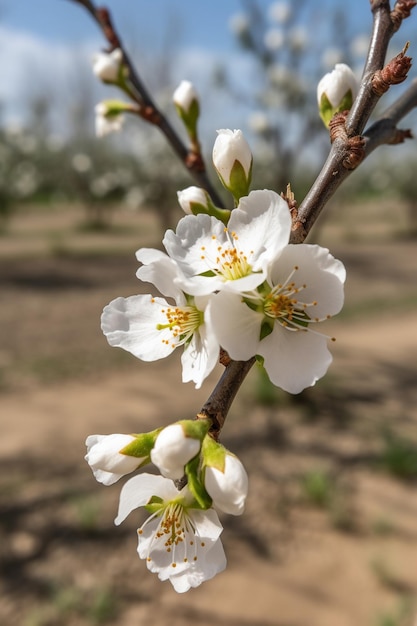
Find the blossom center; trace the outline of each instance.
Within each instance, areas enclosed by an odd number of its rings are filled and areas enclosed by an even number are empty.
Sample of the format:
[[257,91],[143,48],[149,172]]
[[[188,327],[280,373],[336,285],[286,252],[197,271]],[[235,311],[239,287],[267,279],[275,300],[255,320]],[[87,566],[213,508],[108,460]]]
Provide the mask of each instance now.
[[161,314],[167,321],[156,325],[157,330],[163,331],[164,330],[169,331],[169,336],[162,339],[163,343],[169,344],[172,343],[173,347],[181,345],[187,342],[191,338],[194,333],[202,324],[204,320],[204,313],[194,306],[187,306],[183,307],[168,307],[160,310]]
[[[306,288],[305,284],[298,288],[295,282],[292,281],[285,284],[278,284],[266,295],[263,304],[263,311],[266,317],[271,318],[279,322],[285,327],[295,330],[305,329],[312,318],[307,312],[307,309],[317,305],[316,301],[308,303],[299,299],[299,293]],[[290,276],[299,268],[296,266]]]
[[197,553],[200,548],[204,548],[205,544],[204,541],[200,541],[197,536],[197,531],[185,507],[177,501],[164,503],[161,508],[148,518],[143,525],[138,531],[139,539],[143,532],[144,527],[156,517],[160,515],[160,520],[148,549],[147,560],[152,561],[152,553],[155,548],[158,551],[162,549],[171,555],[171,567],[177,567],[178,562],[187,563],[197,561]]
[[168,552],[175,546],[184,541],[185,534],[184,521],[184,508],[179,504],[173,504],[166,508],[158,529],[156,533],[156,538],[165,537],[165,545]]
[[[262,303],[262,311],[267,321],[277,322],[287,329],[293,331],[309,331],[313,332],[310,325],[314,323],[324,321],[330,319],[332,315],[327,315],[323,317],[314,316],[313,310],[318,304],[317,300],[311,301],[305,301],[302,297],[302,292],[307,288],[306,284],[298,285],[292,280],[298,269],[295,265],[284,283],[275,285],[270,291],[263,296]],[[270,327],[266,334],[272,331],[272,327]]]
[[[207,250],[206,246],[201,246],[201,259],[207,259],[211,272],[220,277],[225,281],[236,280],[246,276],[252,273],[252,267],[249,262],[247,254],[237,246],[238,235],[234,232],[229,233],[228,229],[224,228],[229,238],[227,242],[217,245],[213,258],[207,257]],[[211,240],[216,241],[217,237],[213,235]],[[253,249],[248,254],[253,255]]]

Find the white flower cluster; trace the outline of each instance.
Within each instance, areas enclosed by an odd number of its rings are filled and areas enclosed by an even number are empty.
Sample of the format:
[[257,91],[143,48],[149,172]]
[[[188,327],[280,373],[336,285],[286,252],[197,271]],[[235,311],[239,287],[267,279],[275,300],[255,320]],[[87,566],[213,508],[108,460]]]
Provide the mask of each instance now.
[[[164,252],[154,249],[140,249],[135,255],[142,265],[137,272],[138,279],[152,283],[163,296],[139,295],[115,299],[103,309],[102,329],[110,345],[123,348],[144,361],[153,361],[167,356],[180,346],[184,347],[182,358],[182,382],[193,381],[198,389],[218,362],[220,346],[235,360],[248,360],[256,355],[262,361],[272,383],[291,393],[298,393],[315,382],[325,374],[332,358],[327,346],[328,336],[317,332],[317,323],[328,319],[339,312],[343,303],[344,266],[325,249],[315,245],[290,245],[291,217],[286,201],[272,190],[256,190],[241,198],[236,209],[232,210],[227,225],[219,218],[203,213],[187,215],[180,220],[175,231],[169,229],[163,238]],[[246,143],[242,142],[240,131],[225,131],[220,133],[213,150],[215,166],[220,161],[221,178],[228,187],[233,184],[230,172],[238,162],[248,179],[251,166]],[[193,186],[186,195],[180,193],[180,200],[188,214],[193,204],[191,197],[195,193],[195,205],[201,206],[206,196]]]
[[[151,572],[157,573],[160,580],[169,580],[177,592],[182,593],[210,579],[226,567],[226,559],[220,539],[222,527],[215,509],[233,515],[240,515],[243,511],[248,489],[248,478],[245,470],[238,458],[212,439],[207,432],[210,424],[209,420],[185,420],[143,435],[91,435],[86,439],[87,451],[86,458],[97,480],[107,486],[151,460],[161,472],[160,476],[146,473],[136,475],[126,482],[121,491],[118,514],[114,523],[118,525],[135,509],[142,506],[151,514],[138,530],[138,553]],[[189,482],[179,491],[173,481],[181,479],[186,473]]]
[[[263,364],[272,382],[290,393],[298,393],[325,374],[332,358],[327,346],[329,337],[316,330],[317,324],[339,312],[343,304],[344,266],[326,250],[317,245],[289,244],[292,224],[288,203],[272,190],[249,190],[253,156],[241,130],[220,130],[213,149],[213,162],[222,184],[233,196],[235,208],[230,211],[215,206],[207,191],[194,186],[178,193],[178,200],[186,215],[179,221],[176,230],[168,230],[163,239],[164,250],[141,248],[135,255],[141,264],[137,278],[153,285],[160,295],[148,294],[117,298],[104,308],[101,320],[102,329],[110,345],[123,348],[144,361],[153,361],[170,355],[177,347],[182,346],[182,381],[193,381],[198,389],[218,362],[221,347],[234,360],[245,361],[255,357]],[[177,592],[185,592],[225,569],[226,560],[220,538],[222,528],[216,510],[238,516],[244,511],[249,479],[240,461],[209,435],[210,419],[182,421],[143,435],[92,435],[86,441],[88,452],[86,458],[99,482],[109,486],[123,476],[152,461],[159,470],[160,476],[144,473],[133,477],[122,488],[116,524],[120,524],[135,508],[143,506],[151,514],[138,531],[138,554],[161,580],[169,580]],[[186,83],[177,95],[184,107],[195,99]]]

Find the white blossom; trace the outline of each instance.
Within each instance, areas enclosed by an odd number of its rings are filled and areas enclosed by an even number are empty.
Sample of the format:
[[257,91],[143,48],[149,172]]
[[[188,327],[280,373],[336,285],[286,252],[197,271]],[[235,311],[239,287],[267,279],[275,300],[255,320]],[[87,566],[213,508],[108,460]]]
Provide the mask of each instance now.
[[201,510],[196,507],[187,485],[179,492],[172,481],[161,476],[156,476],[144,473],[130,479],[123,487],[120,495],[119,512],[114,524],[119,525],[136,508],[144,506],[151,514],[138,530],[138,553],[140,558],[145,560],[148,569],[153,573],[157,573],[160,580],[169,580],[177,593],[182,593],[212,578],[226,568],[226,559],[220,539],[222,528],[215,509]]
[[252,164],[252,153],[250,147],[241,130],[221,129],[217,131],[218,135],[214,143],[212,156],[214,165],[226,187],[230,187],[231,180],[230,179],[233,167],[236,161],[241,164],[247,179],[249,178]]
[[183,80],[174,92],[173,96],[173,100],[176,106],[180,108],[186,113],[188,113],[193,102],[194,101],[199,102],[198,94],[193,84],[189,81]]
[[117,81],[119,74],[123,56],[121,49],[117,48],[110,52],[111,53],[103,52],[96,54],[93,58],[93,72],[101,81],[113,83]]
[[97,137],[102,137],[111,133],[121,130],[124,120],[123,114],[109,114],[109,109],[105,102],[101,102],[96,105],[95,110],[95,129]]
[[319,106],[321,105],[322,96],[325,94],[330,103],[333,108],[337,108],[348,92],[351,91],[353,99],[354,99],[358,90],[358,82],[355,75],[350,67],[343,63],[338,63],[332,71],[324,75],[322,79],[319,82],[317,88],[317,98]]
[[162,475],[173,480],[180,479],[184,474],[184,467],[190,460],[196,456],[200,449],[201,443],[199,439],[187,436],[181,424],[171,424],[162,430],[156,439],[155,444],[151,452],[151,460],[158,468]]
[[203,189],[199,187],[195,186],[191,186],[177,192],[178,201],[181,207],[186,214],[192,214],[192,204],[196,204],[208,208],[208,199],[207,192]]
[[178,346],[185,346],[181,359],[183,372],[182,377],[183,382],[193,381],[198,389],[217,363],[219,352],[219,346],[213,332],[207,326],[204,313],[208,300],[207,296],[190,296],[182,291],[176,284],[179,274],[178,265],[164,253],[154,249],[140,249],[136,256],[144,265],[136,272],[139,279],[153,283],[162,294],[175,300],[175,304],[170,304],[165,298],[144,294],[122,298],[117,298],[104,308],[101,319],[101,327],[110,345],[125,349],[144,361],[154,361],[169,356]]
[[124,454],[122,450],[136,439],[133,435],[121,434],[102,435],[98,434],[88,436],[86,440],[87,452],[85,459],[90,466],[97,481],[106,485],[110,485],[114,483],[123,476],[136,470],[144,459]]
[[232,359],[245,361],[256,355],[261,356],[270,379],[274,384],[291,393],[298,393],[315,382],[325,374],[332,359],[327,346],[328,337],[315,329],[317,323],[328,319],[339,312],[343,304],[343,284],[345,280],[345,270],[343,264],[330,255],[327,249],[307,244],[293,245],[289,244],[277,256],[271,266],[267,279],[262,285],[250,292],[236,294],[230,291],[221,291],[211,299],[207,313],[219,342]]
[[240,515],[243,513],[248,490],[248,477],[245,468],[239,459],[234,455],[226,451],[225,455],[223,471],[214,466],[205,466],[204,485],[206,490],[212,499],[214,507],[226,513],[233,515]]
[[194,295],[209,295],[218,290],[228,290],[239,292],[255,288],[265,280],[271,262],[287,243],[291,228],[291,219],[287,203],[275,192],[268,190],[257,190],[242,198],[237,208],[233,210],[227,227],[215,217],[202,214],[186,216],[179,221],[175,234],[171,229],[166,232],[163,242],[170,257],[176,261],[182,273],[177,275],[177,281],[185,292]]

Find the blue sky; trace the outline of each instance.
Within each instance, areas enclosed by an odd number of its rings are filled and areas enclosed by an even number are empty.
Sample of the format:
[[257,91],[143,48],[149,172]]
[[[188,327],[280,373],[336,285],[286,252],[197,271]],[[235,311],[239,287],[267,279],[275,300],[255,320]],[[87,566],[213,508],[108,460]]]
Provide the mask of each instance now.
[[[228,27],[228,17],[240,10],[242,4],[239,0],[160,0],[109,0],[96,3],[110,8],[117,24],[121,27],[129,25],[131,29],[135,28],[141,36],[152,33],[158,35],[161,26],[166,29],[167,22],[174,14],[178,14],[178,19],[182,24],[180,36],[190,44],[198,44],[204,47],[212,47],[216,45],[230,47],[231,39]],[[0,0],[0,22],[10,28],[34,34],[43,39],[74,43],[94,38],[100,39],[94,25],[82,8],[69,0]],[[270,0],[264,0],[261,5],[268,6]],[[149,44],[154,38],[149,37]]]
[[[181,23],[180,37],[186,44],[212,48],[230,49],[233,44],[228,25],[229,18],[242,10],[244,2],[239,0],[108,0],[104,2],[96,2],[110,8],[116,22],[120,27],[127,26],[149,39],[148,43],[152,43],[155,34],[158,41],[158,33],[167,26],[168,21],[176,14],[175,24]],[[0,0],[0,23],[7,28],[26,32],[45,40],[75,43],[98,38],[96,29],[87,15],[83,15],[83,9],[69,0]],[[370,22],[369,0],[349,0],[350,13],[357,23]],[[321,0],[319,4],[325,10],[326,5],[334,8],[345,3],[326,0]],[[257,0],[258,6],[265,10],[270,5],[272,0]]]

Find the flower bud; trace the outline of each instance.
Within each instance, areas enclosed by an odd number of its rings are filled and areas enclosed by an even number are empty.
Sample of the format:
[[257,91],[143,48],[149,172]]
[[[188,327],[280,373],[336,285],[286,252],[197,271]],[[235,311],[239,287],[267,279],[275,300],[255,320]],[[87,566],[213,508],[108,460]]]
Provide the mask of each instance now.
[[178,201],[183,211],[187,214],[209,213],[209,208],[210,198],[207,192],[203,189],[196,186],[191,186],[177,192]]
[[127,447],[135,441],[136,437],[132,435],[122,434],[112,434],[110,435],[90,435],[86,440],[87,452],[85,459],[90,466],[97,481],[105,485],[110,485],[116,482],[123,476],[136,470],[148,456],[140,457],[128,455],[124,451]]
[[207,492],[213,500],[213,505],[220,510],[231,515],[239,515],[243,513],[248,490],[248,477],[245,468],[239,459],[220,444],[216,443],[209,435],[204,440],[203,447],[204,485]]
[[107,100],[97,104],[95,108],[95,128],[97,137],[102,137],[112,132],[119,131],[122,127],[124,120],[123,111],[132,110],[131,105],[118,101]]
[[93,58],[93,72],[101,81],[108,83],[116,83],[119,79],[123,56],[121,49],[117,48],[110,52],[111,53],[103,52],[96,54]]
[[213,216],[221,220],[222,220],[226,225],[230,216],[230,212],[229,210],[216,207],[212,201],[210,195],[203,189],[195,186],[191,186],[183,190],[177,192],[178,201],[181,207],[186,214],[192,214],[196,215],[201,213]]
[[199,98],[196,90],[191,82],[183,80],[174,92],[173,99],[178,115],[182,120],[192,141],[197,139],[197,123],[199,115]]
[[326,74],[319,82],[317,88],[317,97],[319,109],[319,113],[325,125],[328,126],[330,121],[335,113],[350,109],[358,90],[358,85],[357,80],[353,72],[349,66],[343,63],[335,64],[334,70]]
[[212,156],[214,165],[222,183],[233,195],[236,201],[248,194],[251,177],[252,167],[252,152],[241,130],[222,129],[217,131],[218,135],[214,144]]
[[174,92],[173,96],[173,100],[176,106],[182,109],[185,113],[189,113],[189,112],[194,101],[198,103],[198,95],[193,85],[190,81],[183,80]]
[[209,427],[209,420],[184,420],[170,425],[163,429],[158,436],[151,452],[151,460],[158,468],[163,476],[176,480],[180,479],[184,474],[184,466],[199,453],[202,440],[207,432]]

